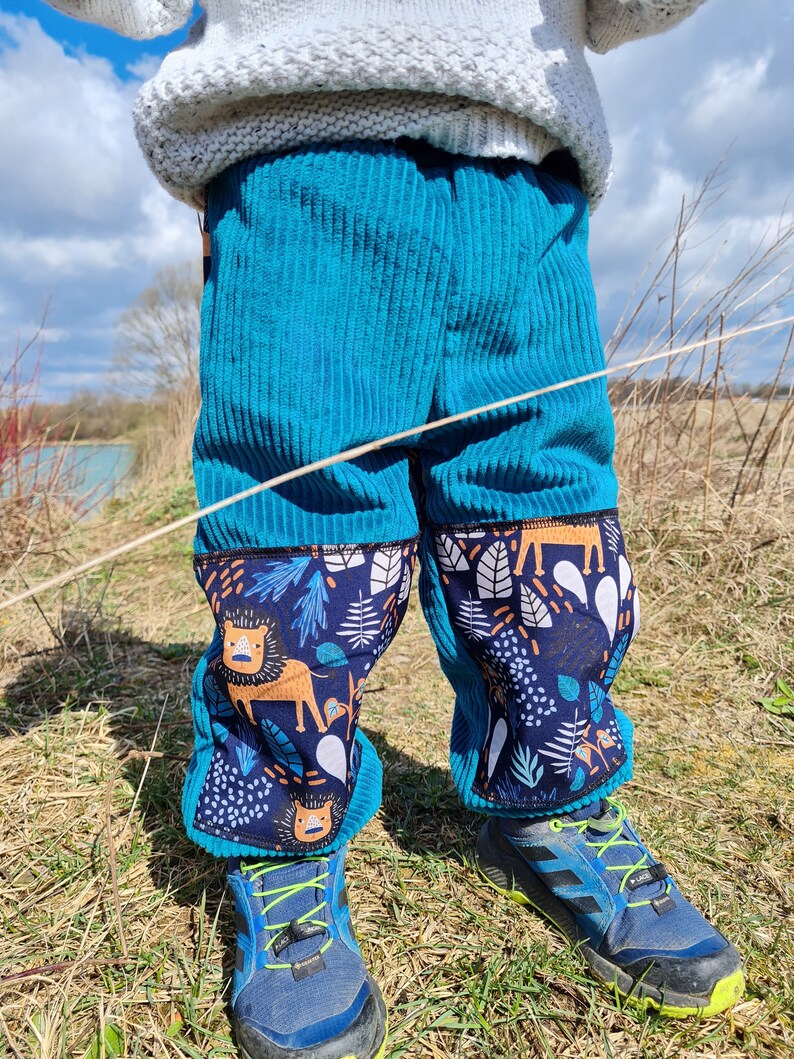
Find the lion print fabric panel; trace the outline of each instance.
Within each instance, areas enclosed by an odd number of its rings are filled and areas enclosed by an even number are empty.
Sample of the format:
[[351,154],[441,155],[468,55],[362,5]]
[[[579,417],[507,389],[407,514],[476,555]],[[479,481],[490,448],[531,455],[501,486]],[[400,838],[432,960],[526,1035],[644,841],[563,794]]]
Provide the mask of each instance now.
[[517,809],[555,808],[585,795],[617,771],[627,759],[609,691],[639,622],[639,601],[616,512],[602,512],[568,518],[534,520],[502,527],[461,527],[435,530],[434,543],[450,621],[482,672],[488,714],[485,743],[475,750],[480,753],[473,792],[496,806]]
[[302,852],[325,848],[339,832],[358,774],[360,748],[354,739],[365,682],[373,666],[395,634],[407,607],[417,546],[413,541],[374,546],[349,546],[230,552],[196,557],[196,574],[212,608],[222,647],[208,663],[204,680],[204,702],[213,735],[214,754],[198,800],[194,826],[205,833],[275,851]]

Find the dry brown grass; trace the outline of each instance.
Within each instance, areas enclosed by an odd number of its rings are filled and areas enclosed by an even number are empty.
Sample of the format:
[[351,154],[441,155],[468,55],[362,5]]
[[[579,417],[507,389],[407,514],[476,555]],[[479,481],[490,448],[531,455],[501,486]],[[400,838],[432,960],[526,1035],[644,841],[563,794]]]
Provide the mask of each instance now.
[[[743,497],[731,520],[722,501],[744,455],[728,425],[719,433],[712,481],[718,502],[703,527],[701,478],[662,485],[649,529],[646,493],[630,493],[623,504],[630,549],[644,593],[643,629],[619,677],[618,694],[638,726],[637,779],[627,790],[633,815],[688,892],[744,950],[749,970],[749,995],[727,1018],[674,1025],[628,1012],[593,985],[576,958],[543,923],[495,899],[472,868],[471,852],[478,821],[460,808],[445,761],[452,699],[416,601],[366,695],[364,725],[385,761],[384,808],[356,842],[351,865],[351,899],[365,954],[384,989],[391,1012],[390,1056],[458,1057],[789,1056],[792,1051],[792,833],[794,822],[794,731],[789,720],[770,716],[756,703],[779,675],[791,675],[794,656],[794,538],[789,517],[792,481],[785,468],[775,489]],[[4,952],[0,967],[0,1025],[9,1055],[54,1058],[120,1053],[131,1056],[233,1056],[226,1012],[234,925],[218,865],[182,835],[177,801],[191,738],[187,699],[189,676],[212,625],[188,571],[189,540],[165,541],[67,594],[54,647],[34,611],[14,612],[3,637],[7,646],[5,737],[0,743]],[[187,498],[185,487],[157,492],[160,520],[179,513]],[[140,496],[126,511],[125,536],[154,519]],[[81,548],[92,548],[120,530],[97,526],[84,531]],[[706,445],[711,421],[700,409],[695,441]],[[718,414],[730,424],[732,412],[720,404]],[[669,426],[685,409],[669,409]]]

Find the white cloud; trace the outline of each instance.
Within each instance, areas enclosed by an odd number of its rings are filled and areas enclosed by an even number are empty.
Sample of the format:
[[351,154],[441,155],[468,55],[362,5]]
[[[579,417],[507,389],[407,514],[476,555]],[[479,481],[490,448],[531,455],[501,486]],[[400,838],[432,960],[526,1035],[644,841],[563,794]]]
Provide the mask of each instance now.
[[49,327],[32,324],[22,326],[18,330],[20,339],[24,343],[33,340],[40,340],[51,345],[66,341],[71,338],[71,332],[62,328]]
[[[148,171],[133,134],[130,108],[139,82],[120,80],[107,60],[86,54],[72,54],[45,33],[34,19],[0,13],[0,199],[0,285],[4,294],[0,319],[0,350],[4,354],[14,347],[16,337],[39,323],[48,305],[42,372],[42,387],[53,392],[64,387],[73,367],[74,383],[84,383],[93,363],[98,384],[107,370],[112,349],[112,325],[120,313],[150,281],[157,267],[200,255],[195,214],[169,197]],[[150,65],[136,65],[136,74],[148,72]]]
[[[200,256],[194,213],[170,199],[148,171],[134,138],[129,110],[140,79],[151,74],[158,60],[145,55],[128,68],[132,80],[122,79],[105,58],[73,53],[45,34],[35,19],[0,13],[0,279],[0,352],[12,348],[17,331],[36,325],[48,305],[43,382],[53,392],[90,379],[93,365],[97,384],[109,365],[115,320],[163,264]],[[593,218],[591,253],[605,335],[610,333],[645,264],[674,226],[683,193],[690,197],[706,173],[729,151],[723,194],[711,212],[714,239],[691,253],[691,269],[707,290],[731,277],[760,233],[792,213],[794,98],[794,14],[782,10],[778,0],[709,0],[693,17],[668,34],[624,46],[608,56],[592,58],[615,145],[615,180],[607,199]],[[707,276],[702,271],[719,243],[722,255]]]
[[116,238],[86,238],[78,236],[46,237],[29,237],[4,234],[0,247],[0,265],[15,269],[17,276],[22,276],[33,282],[39,281],[53,284],[61,280],[94,272],[104,272],[117,268],[122,258],[123,242]]
[[134,78],[139,81],[147,80],[154,76],[159,68],[161,61],[159,56],[147,54],[142,56],[133,63],[128,64],[126,68],[127,72]]
[[712,131],[716,125],[735,125],[737,118],[747,129],[758,117],[760,111],[767,109],[760,106],[772,52],[768,52],[748,61],[735,57],[712,63],[699,83],[687,93],[686,101],[691,109],[687,121],[692,130],[701,133]]
[[[700,228],[690,238],[684,275],[701,296],[732,280],[758,242],[794,220],[791,173],[794,169],[794,148],[788,130],[794,126],[794,79],[788,57],[794,44],[794,19],[773,0],[756,0],[752,6],[741,0],[712,0],[676,30],[646,41],[633,43],[593,62],[613,137],[615,178],[607,199],[593,219],[591,251],[603,332],[608,337],[642,270],[661,242],[669,245],[684,195],[691,201],[704,177],[724,158],[718,192]],[[746,370],[758,379],[778,355],[774,350],[766,357],[756,356]],[[794,248],[790,246],[781,267],[792,263]],[[662,302],[659,309],[660,318],[670,304]]]

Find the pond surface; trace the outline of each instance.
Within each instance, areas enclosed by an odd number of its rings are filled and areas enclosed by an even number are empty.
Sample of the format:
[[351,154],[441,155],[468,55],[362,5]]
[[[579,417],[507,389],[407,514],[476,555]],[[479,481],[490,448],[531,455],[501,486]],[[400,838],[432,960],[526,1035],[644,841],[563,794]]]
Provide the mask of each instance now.
[[42,485],[55,479],[64,498],[74,502],[83,517],[90,517],[105,500],[123,495],[130,488],[134,461],[134,447],[126,443],[71,444],[60,444],[45,446],[25,454],[22,466],[33,474],[37,464],[36,479]]

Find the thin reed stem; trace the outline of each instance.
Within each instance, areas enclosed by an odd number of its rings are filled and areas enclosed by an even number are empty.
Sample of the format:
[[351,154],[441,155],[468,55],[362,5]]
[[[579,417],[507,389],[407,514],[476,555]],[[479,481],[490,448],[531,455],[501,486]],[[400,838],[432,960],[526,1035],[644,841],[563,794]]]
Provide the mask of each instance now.
[[703,529],[707,527],[709,494],[711,489],[711,479],[714,445],[717,404],[719,389],[719,378],[722,359],[724,328],[724,314],[720,314],[719,340],[717,351],[717,358],[713,378],[713,386],[706,470],[704,486],[703,519]]

